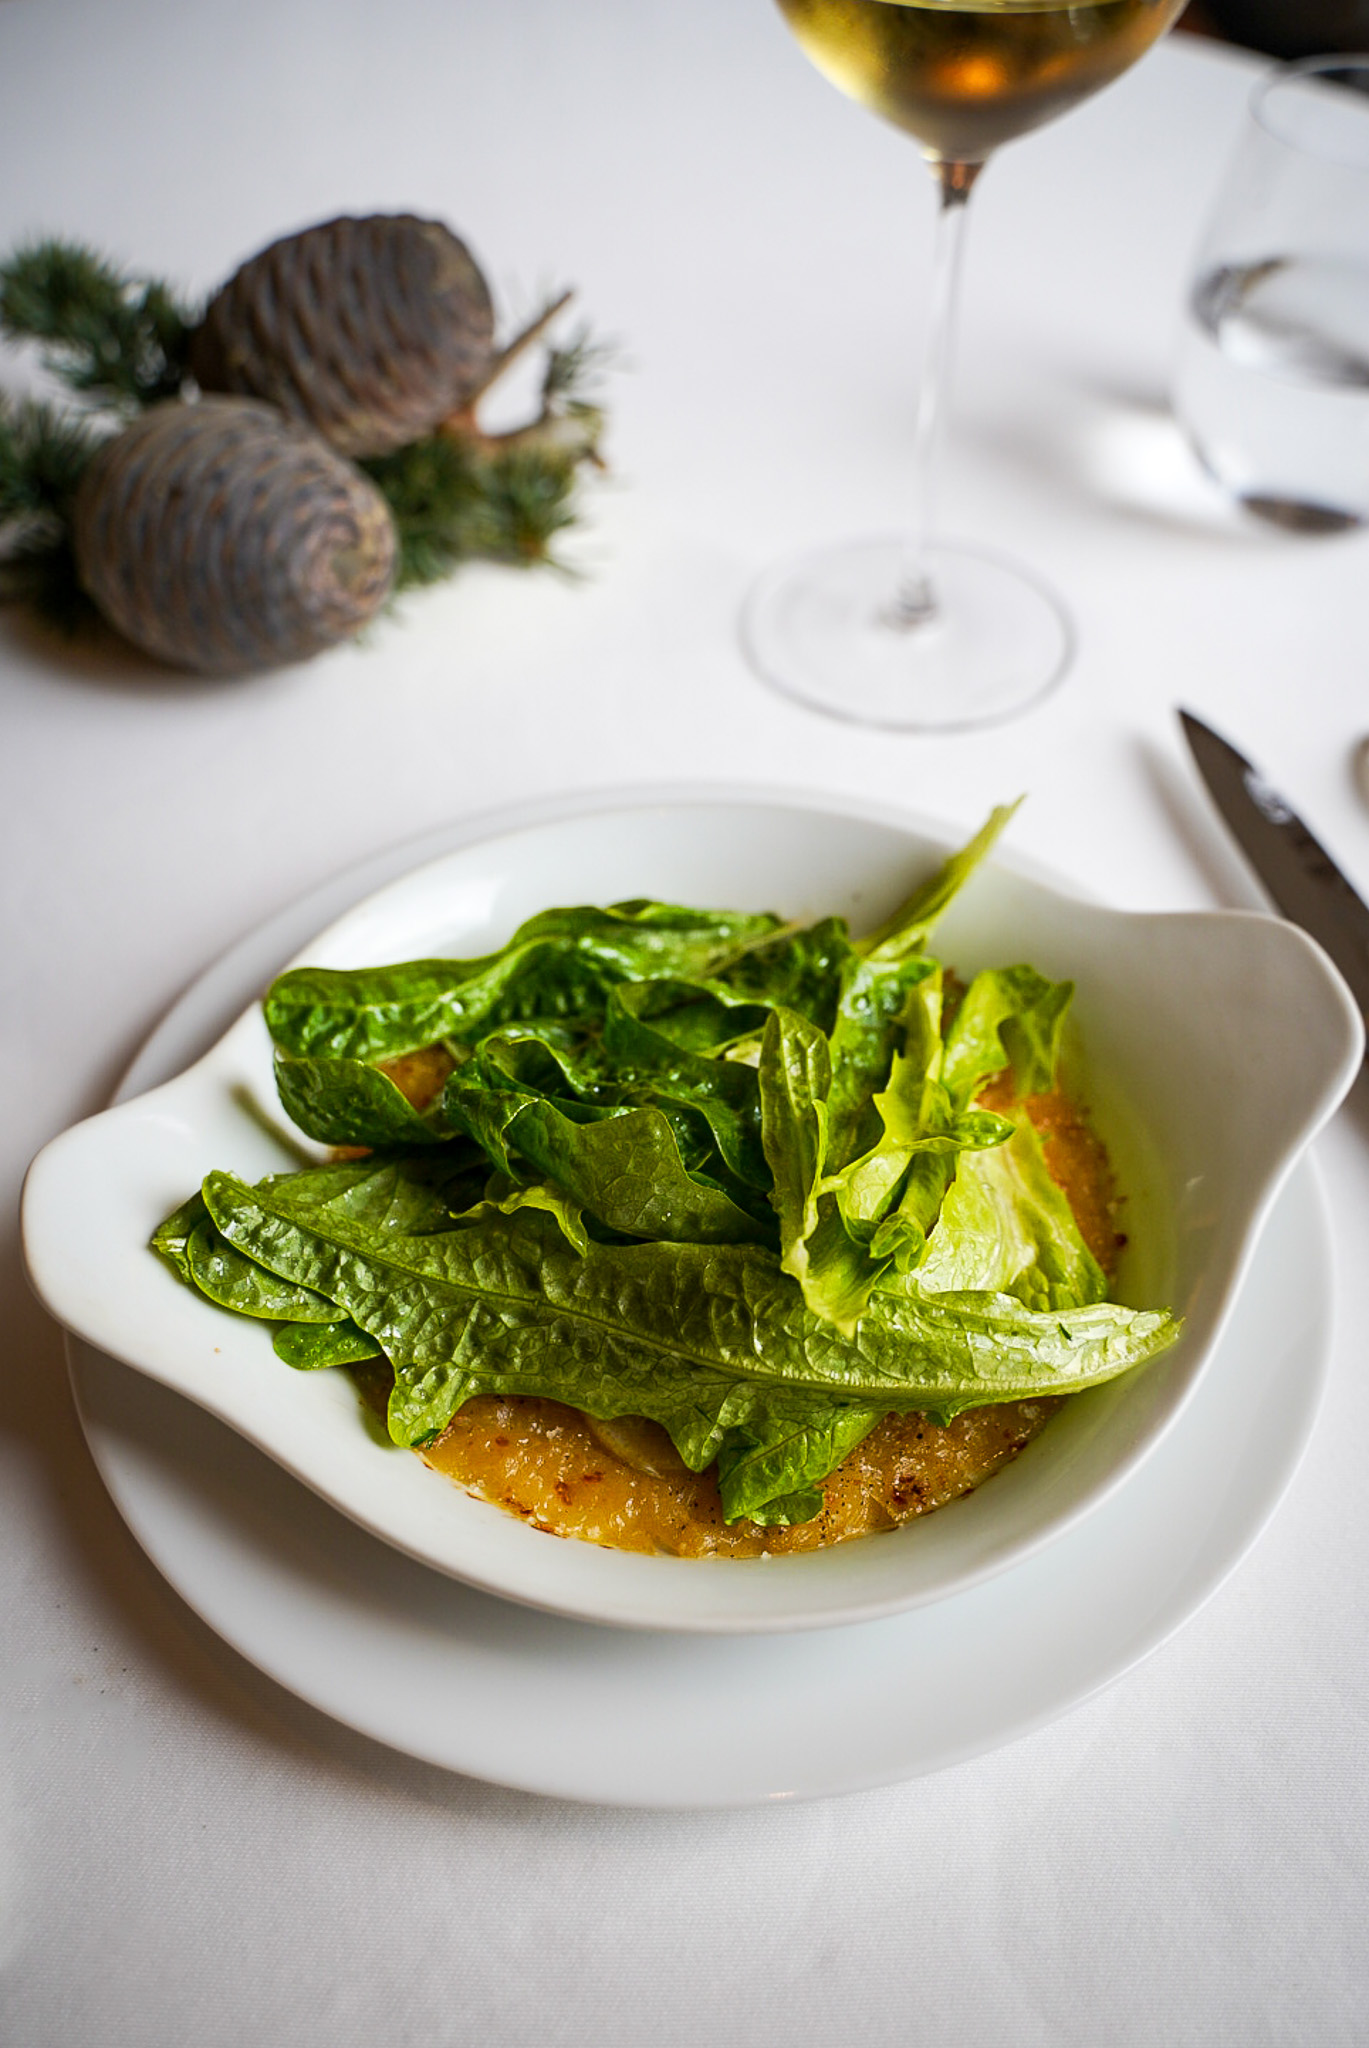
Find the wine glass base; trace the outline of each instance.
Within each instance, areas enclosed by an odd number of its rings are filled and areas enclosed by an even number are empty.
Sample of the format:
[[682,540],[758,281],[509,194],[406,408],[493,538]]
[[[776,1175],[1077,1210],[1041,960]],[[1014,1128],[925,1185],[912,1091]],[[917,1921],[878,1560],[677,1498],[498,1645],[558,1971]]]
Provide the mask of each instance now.
[[904,730],[951,731],[996,723],[1025,711],[1062,680],[1074,653],[1074,635],[1067,615],[1052,593],[1026,570],[990,554],[962,547],[938,546],[928,552],[927,568],[939,605],[930,619],[911,625],[890,622],[890,605],[906,570],[906,546],[896,539],[876,539],[829,548],[778,566],[761,577],[743,609],[742,640],[749,659],[766,683],[792,698],[848,722]]

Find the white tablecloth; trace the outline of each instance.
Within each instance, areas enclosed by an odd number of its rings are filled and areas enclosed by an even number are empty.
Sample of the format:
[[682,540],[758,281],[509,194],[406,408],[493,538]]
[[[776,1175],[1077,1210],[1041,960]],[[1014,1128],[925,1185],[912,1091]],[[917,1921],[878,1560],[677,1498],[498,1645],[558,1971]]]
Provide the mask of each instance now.
[[409,209],[448,218],[477,248],[511,318],[562,279],[621,357],[609,389],[611,467],[576,544],[582,581],[481,569],[406,603],[360,646],[278,675],[208,685],[93,656],[0,621],[5,1389],[0,1416],[0,2035],[20,2048],[404,2042],[797,2043],[1347,2043],[1364,2039],[1369,1397],[1364,1374],[1367,1097],[1361,1088],[1317,1147],[1340,1251],[1335,1368],[1313,1445],[1268,1534],[1185,1630],[1113,1688],[1030,1738],[945,1774],[837,1801],[683,1817],[560,1804],[451,1777],[353,1735],[264,1679],[201,1626],[140,1554],[100,1486],[72,1407],[60,1335],[26,1294],[14,1221],[23,1167],[48,1136],[99,1105],[161,1011],[230,941],[341,867],[446,821],[557,793],[685,781],[823,789],[974,825],[992,801],[1029,790],[1013,842],[1125,907],[1258,902],[1184,761],[1171,707],[1183,701],[1248,745],[1366,886],[1369,815],[1351,760],[1368,722],[1365,539],[1304,542],[1241,525],[1197,474],[1166,414],[1166,381],[1184,278],[1254,67],[1174,42],[1098,101],[1002,156],[976,196],[946,525],[1026,556],[1070,596],[1081,648],[1065,687],[1027,719],[984,734],[925,740],[832,725],[765,691],[743,665],[734,619],[752,575],[788,548],[900,521],[932,213],[929,183],[905,141],[841,99],[806,65],[766,0],[668,5],[276,0],[8,0],[0,8],[0,247],[34,230],[72,235],[201,290],[278,232],[336,212]]

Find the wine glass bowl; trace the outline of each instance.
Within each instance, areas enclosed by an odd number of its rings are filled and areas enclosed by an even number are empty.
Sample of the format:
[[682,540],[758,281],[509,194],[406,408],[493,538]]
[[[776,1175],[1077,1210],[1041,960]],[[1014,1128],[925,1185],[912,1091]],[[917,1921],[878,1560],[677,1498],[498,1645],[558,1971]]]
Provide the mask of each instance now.
[[925,359],[913,456],[913,512],[906,537],[842,544],[770,570],[751,592],[742,620],[743,645],[761,676],[782,692],[842,719],[889,727],[947,731],[996,722],[1027,709],[1061,680],[1073,655],[1073,634],[1066,611],[1045,584],[1020,566],[983,550],[936,541],[935,492],[945,424],[966,205],[987,156],[997,147],[1067,111],[1126,71],[1174,20],[1184,0],[777,0],[781,13],[809,58],[840,90],[915,138],[938,183],[940,206]]
[[927,153],[940,161],[980,164],[996,147],[1051,120],[1113,81],[1145,52],[1179,11],[1182,0],[1054,0],[983,0],[967,7],[962,0],[777,0],[781,11],[808,58],[840,90],[915,137]]

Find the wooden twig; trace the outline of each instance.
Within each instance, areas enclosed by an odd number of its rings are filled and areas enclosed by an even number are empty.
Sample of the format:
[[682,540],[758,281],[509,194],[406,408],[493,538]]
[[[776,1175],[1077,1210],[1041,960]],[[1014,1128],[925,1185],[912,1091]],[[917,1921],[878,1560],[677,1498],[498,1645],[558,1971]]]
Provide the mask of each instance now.
[[493,358],[480,383],[444,425],[458,425],[464,432],[469,426],[469,417],[482,397],[504,373],[513,361],[538,339],[573,299],[574,291],[567,289],[551,302]]

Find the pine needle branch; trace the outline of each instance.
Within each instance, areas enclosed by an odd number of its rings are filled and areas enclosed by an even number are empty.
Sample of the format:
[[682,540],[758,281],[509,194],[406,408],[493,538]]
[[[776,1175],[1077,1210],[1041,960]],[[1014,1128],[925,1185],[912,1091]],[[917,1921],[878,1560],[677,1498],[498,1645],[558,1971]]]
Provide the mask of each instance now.
[[618,349],[613,342],[596,339],[588,326],[583,325],[572,333],[567,342],[551,350],[543,383],[543,401],[546,406],[560,405],[569,410],[599,410],[591,401],[596,398],[604,375],[617,359]]
[[12,524],[27,525],[41,521],[65,523],[71,498],[88,461],[103,438],[87,419],[34,400],[15,401],[0,394],[0,534]]
[[99,629],[100,614],[80,583],[68,535],[61,533],[46,537],[37,534],[21,540],[0,557],[0,606],[14,604],[24,607],[44,623],[69,638]]
[[443,431],[388,454],[362,463],[388,501],[400,539],[396,590],[442,581],[466,560],[483,559],[526,566],[551,559],[551,544],[557,534],[574,522],[575,461],[536,450],[498,450],[491,454]]
[[39,342],[44,365],[72,389],[93,401],[128,409],[176,395],[182,385],[188,335],[194,316],[163,282],[124,274],[91,249],[72,241],[42,240],[23,245],[0,265],[0,331],[13,340]]
[[93,621],[95,610],[80,588],[70,541],[70,506],[80,477],[103,436],[89,420],[35,401],[16,401],[0,396],[0,603],[25,603],[47,622],[71,633]]

